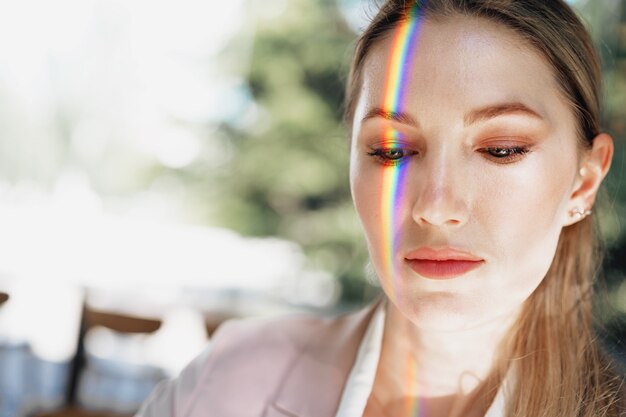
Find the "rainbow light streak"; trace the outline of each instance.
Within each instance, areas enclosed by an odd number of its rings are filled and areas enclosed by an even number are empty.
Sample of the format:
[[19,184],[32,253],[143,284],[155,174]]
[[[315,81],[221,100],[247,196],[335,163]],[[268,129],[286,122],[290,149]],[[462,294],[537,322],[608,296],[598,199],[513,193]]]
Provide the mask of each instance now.
[[[386,83],[382,108],[385,112],[392,114],[402,112],[405,104],[405,98],[418,38],[420,25],[420,19],[416,13],[417,3],[405,12],[407,17],[396,28],[387,69]],[[386,167],[383,171],[381,208],[384,263],[384,279],[389,281],[387,286],[390,290],[390,296],[395,299],[399,295],[396,290],[397,286],[397,278],[395,256],[398,251],[399,233],[396,232],[398,225],[400,202],[404,194],[404,187],[407,164],[399,164]],[[383,134],[384,141],[383,147],[394,148],[402,138],[398,131],[389,126]]]
[[[417,417],[421,415],[425,415],[425,413],[420,406],[420,402],[416,396],[410,396],[406,397],[405,404],[405,409],[406,411],[404,415],[408,417]],[[417,384],[418,373],[417,372],[417,362],[413,356],[409,356],[407,359],[406,372],[407,386],[411,388],[415,387]],[[409,392],[417,392],[413,390]]]

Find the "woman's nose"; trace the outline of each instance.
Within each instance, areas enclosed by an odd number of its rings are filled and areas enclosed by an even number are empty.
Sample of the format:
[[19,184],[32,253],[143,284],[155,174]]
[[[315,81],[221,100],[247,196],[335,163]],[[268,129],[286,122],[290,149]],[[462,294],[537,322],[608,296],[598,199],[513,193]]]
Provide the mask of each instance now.
[[466,223],[469,215],[467,202],[469,189],[461,177],[461,173],[457,172],[452,164],[445,165],[439,162],[438,166],[433,166],[420,174],[414,184],[417,192],[412,209],[412,216],[415,222],[422,226],[430,225],[440,227],[457,227]]

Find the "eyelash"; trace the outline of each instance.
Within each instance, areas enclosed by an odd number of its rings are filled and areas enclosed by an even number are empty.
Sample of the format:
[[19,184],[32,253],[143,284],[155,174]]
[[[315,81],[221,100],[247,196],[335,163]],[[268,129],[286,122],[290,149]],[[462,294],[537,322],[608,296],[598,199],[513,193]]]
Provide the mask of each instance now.
[[[366,154],[372,157],[378,162],[385,166],[395,166],[399,165],[405,161],[402,161],[410,155],[414,155],[418,153],[414,151],[409,151],[405,149],[398,147],[390,147],[386,148],[375,148]],[[401,152],[406,154],[396,158],[388,154],[392,152]]]
[[[494,146],[485,148],[478,150],[482,153],[488,155],[488,158],[497,163],[503,164],[507,164],[516,162],[523,158],[526,153],[530,152],[530,148],[523,146]],[[495,155],[494,153],[505,151],[505,154]]]
[[[503,164],[507,164],[515,162],[521,159],[530,151],[530,147],[520,146],[491,146],[479,150],[480,153],[486,154],[489,159],[496,163]],[[409,150],[399,147],[390,147],[388,148],[374,148],[366,154],[372,157],[378,162],[385,166],[396,166],[402,164],[409,157],[417,154],[418,152]],[[394,156],[389,153],[401,153]]]

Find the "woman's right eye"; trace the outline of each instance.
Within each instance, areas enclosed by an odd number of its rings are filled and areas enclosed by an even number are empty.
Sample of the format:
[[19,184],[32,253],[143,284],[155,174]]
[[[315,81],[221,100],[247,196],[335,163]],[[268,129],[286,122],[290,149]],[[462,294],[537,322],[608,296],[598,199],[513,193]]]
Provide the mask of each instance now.
[[402,163],[411,156],[416,154],[417,152],[398,147],[383,147],[381,148],[375,148],[366,154],[372,157],[378,162],[386,166],[394,166],[398,165]]

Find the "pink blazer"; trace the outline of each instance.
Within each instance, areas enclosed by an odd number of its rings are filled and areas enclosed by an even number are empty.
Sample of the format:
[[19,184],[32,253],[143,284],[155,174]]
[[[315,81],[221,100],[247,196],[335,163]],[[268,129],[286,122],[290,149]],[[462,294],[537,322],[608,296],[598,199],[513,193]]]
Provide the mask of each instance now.
[[208,349],[185,368],[176,380],[163,383],[157,388],[135,417],[335,417],[344,387],[356,357],[358,348],[376,305],[374,304],[354,313],[328,319],[312,318],[286,318],[270,320],[245,320],[229,322],[219,328]]

